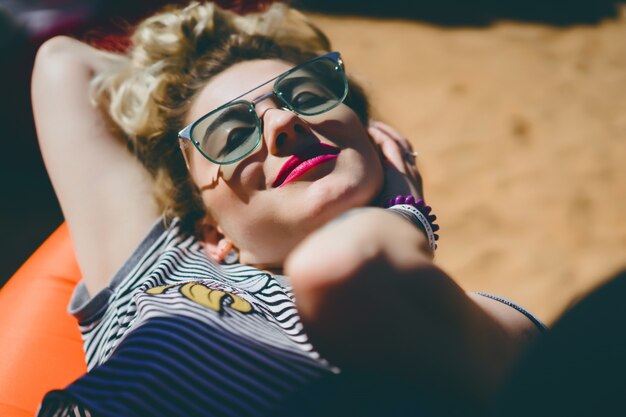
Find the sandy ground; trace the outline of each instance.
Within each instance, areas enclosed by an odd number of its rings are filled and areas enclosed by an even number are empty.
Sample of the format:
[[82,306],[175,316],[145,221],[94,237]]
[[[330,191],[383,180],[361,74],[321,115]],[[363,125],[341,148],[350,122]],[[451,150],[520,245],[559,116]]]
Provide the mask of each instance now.
[[569,304],[626,265],[626,9],[619,17],[597,25],[560,28],[533,24],[501,22],[486,28],[441,28],[411,21],[313,16],[345,58],[347,70],[369,90],[375,117],[391,124],[409,138],[419,152],[418,165],[424,177],[427,200],[434,208],[442,227],[437,262],[466,289],[493,292],[519,302],[550,324]]

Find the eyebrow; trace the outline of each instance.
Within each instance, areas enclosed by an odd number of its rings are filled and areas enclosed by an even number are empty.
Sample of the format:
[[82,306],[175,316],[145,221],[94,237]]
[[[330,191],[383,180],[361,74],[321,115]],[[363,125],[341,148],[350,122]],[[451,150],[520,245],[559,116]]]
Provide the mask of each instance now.
[[224,122],[228,120],[237,120],[244,121],[244,117],[233,117],[233,114],[240,114],[241,112],[237,109],[231,106],[223,109],[216,119],[211,122],[207,128],[206,128],[202,138],[203,139],[202,143],[204,144],[208,136],[215,131],[217,127]]
[[316,81],[318,85],[319,84],[321,85],[324,83],[320,82],[320,77],[318,77],[313,74],[305,74],[307,75],[302,75],[297,77],[293,77],[282,80],[281,85],[285,85],[290,88],[294,85],[309,81]]

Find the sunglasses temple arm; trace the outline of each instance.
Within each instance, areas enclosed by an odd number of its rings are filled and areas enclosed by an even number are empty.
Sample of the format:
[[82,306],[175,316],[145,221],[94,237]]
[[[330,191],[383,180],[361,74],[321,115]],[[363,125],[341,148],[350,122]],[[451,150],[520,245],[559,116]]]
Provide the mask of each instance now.
[[192,141],[191,138],[190,134],[191,132],[191,127],[192,126],[191,124],[187,126],[177,134],[180,139],[185,139],[191,141]]

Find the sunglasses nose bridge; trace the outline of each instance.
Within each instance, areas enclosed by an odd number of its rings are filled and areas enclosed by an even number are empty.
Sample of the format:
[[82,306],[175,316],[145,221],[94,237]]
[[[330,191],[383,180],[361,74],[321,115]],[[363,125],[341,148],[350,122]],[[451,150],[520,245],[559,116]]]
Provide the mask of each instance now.
[[259,97],[258,97],[251,101],[252,106],[256,108],[256,105],[261,102],[265,100],[274,96],[275,96],[275,92],[273,91],[271,91]]
[[[287,106],[277,95],[273,90],[251,101],[253,107],[257,113],[259,120],[261,124],[261,129],[263,126],[263,122],[265,114],[268,110],[277,108],[283,110],[292,111],[292,109]],[[277,106],[273,106],[269,105],[264,108],[257,110],[256,105],[261,102],[272,97],[276,97]]]

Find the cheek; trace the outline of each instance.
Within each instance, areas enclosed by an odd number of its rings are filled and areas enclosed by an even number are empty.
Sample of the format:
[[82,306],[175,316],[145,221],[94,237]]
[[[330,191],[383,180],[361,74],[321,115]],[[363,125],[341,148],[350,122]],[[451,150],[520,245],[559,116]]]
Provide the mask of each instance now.
[[[217,223],[225,230],[232,231],[233,227],[249,221],[255,216],[250,216],[251,210],[251,206],[254,206],[257,193],[254,188],[258,183],[258,168],[247,164],[241,171],[237,170],[236,175],[233,179],[226,181],[221,176],[213,181],[210,186],[205,186],[202,190],[202,199],[205,206],[210,212]],[[252,210],[253,213],[259,210]]]
[[240,215],[241,208],[239,203],[239,199],[229,190],[219,186],[212,189],[205,190],[202,194],[202,199],[204,204],[216,223],[218,225],[223,229],[228,237],[232,237],[233,225],[237,224],[236,220]]
[[263,162],[251,160],[249,161],[244,161],[244,163],[238,171],[237,174],[229,184],[231,187],[240,189],[246,193],[244,194],[252,196],[255,191],[259,191],[266,188],[266,177],[263,168]]
[[361,180],[368,193],[370,198],[370,202],[376,197],[383,187],[384,179],[384,173],[381,161],[371,145],[368,145],[369,151],[364,152],[364,172],[362,180]]
[[375,177],[382,176],[382,163],[383,159],[378,147],[369,135],[366,129],[352,110],[346,107],[346,110],[341,113],[337,120],[342,124],[333,125],[333,131],[328,134],[338,137],[338,141],[342,141],[344,146],[352,148],[360,155],[367,170]]
[[333,142],[346,147],[356,148],[358,149],[372,143],[366,129],[352,110],[343,104],[342,104],[328,112],[315,116],[308,116],[305,119],[319,134]]
[[189,168],[191,177],[196,185],[201,191],[214,186],[218,175],[219,166],[208,161],[198,152],[196,151],[190,159],[190,164]]
[[354,150],[358,156],[350,157],[351,173],[360,184],[359,188],[363,188],[371,192],[380,190],[384,179],[382,159],[378,148],[369,135],[366,129],[354,111],[344,104],[324,114],[311,117],[310,122],[320,134],[336,144]]

